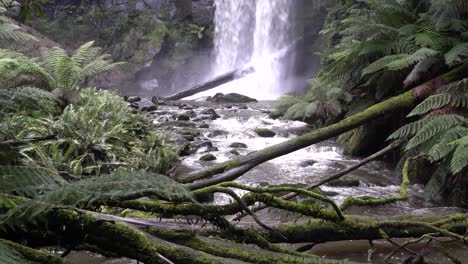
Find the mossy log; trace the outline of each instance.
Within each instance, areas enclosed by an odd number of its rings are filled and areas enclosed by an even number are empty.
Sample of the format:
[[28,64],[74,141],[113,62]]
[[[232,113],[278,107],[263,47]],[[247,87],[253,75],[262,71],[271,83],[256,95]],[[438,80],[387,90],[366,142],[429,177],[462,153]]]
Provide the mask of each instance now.
[[207,169],[179,176],[178,180],[186,185],[189,189],[194,190],[202,188],[226,181],[232,181],[258,165],[275,158],[282,156],[325,140],[333,138],[343,133],[360,126],[365,123],[385,115],[391,113],[412,107],[416,102],[423,99],[431,94],[431,88],[433,91],[433,86],[439,86],[456,80],[468,72],[468,67],[463,65],[426,83],[418,86],[400,95],[388,99],[354,115],[344,119],[332,125],[314,130],[308,133],[290,140],[283,142],[249,154],[249,155],[227,162],[216,165]]
[[0,239],[0,243],[1,243],[7,246],[22,256],[24,259],[29,261],[33,263],[44,264],[61,264],[65,263],[62,258],[48,254],[48,253],[43,251],[34,249],[8,240],[2,239]]

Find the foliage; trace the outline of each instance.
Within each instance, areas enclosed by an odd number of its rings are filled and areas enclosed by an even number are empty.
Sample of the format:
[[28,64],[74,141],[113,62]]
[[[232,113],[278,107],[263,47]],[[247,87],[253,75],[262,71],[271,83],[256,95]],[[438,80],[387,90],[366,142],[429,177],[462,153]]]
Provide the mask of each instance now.
[[27,198],[5,214],[0,215],[0,227],[17,227],[23,223],[40,221],[43,215],[59,206],[63,207],[80,208],[89,207],[97,201],[129,199],[152,195],[160,199],[175,202],[193,200],[191,193],[183,186],[166,176],[152,173],[122,171],[118,171],[108,175],[97,176],[77,181],[68,181],[62,178],[56,171],[40,167],[29,166],[25,167],[20,166],[10,167],[0,166],[0,195],[15,195]]
[[[327,45],[322,55],[323,68],[309,83],[309,90],[305,96],[285,96],[275,103],[276,113],[287,119],[303,120],[319,126],[331,123],[342,117],[361,111],[377,102],[428,81],[457,66],[468,63],[468,44],[466,34],[468,27],[468,2],[464,0],[441,1],[435,0],[414,1],[410,0],[366,0],[364,1],[344,1],[330,12],[327,23],[321,35]],[[432,194],[444,192],[453,197],[452,193],[464,194],[465,198],[459,197],[458,201],[465,201],[468,194],[468,185],[464,176],[468,163],[466,139],[467,135],[467,125],[468,99],[465,80],[435,88],[435,93],[420,104],[408,115],[414,121],[397,130],[388,138],[393,139],[402,138],[409,139],[405,150],[413,156],[425,155],[440,168],[429,180],[428,188],[438,187],[438,190],[427,190]],[[326,107],[331,104],[335,107]]]
[[15,24],[14,23],[11,19],[6,16],[5,13],[7,12],[6,7],[0,6],[0,40],[3,39],[11,39],[15,41],[36,41],[36,39],[32,36],[24,32],[22,32],[20,27]]
[[98,91],[94,89],[82,89],[80,103],[67,106],[59,116],[51,116],[32,119],[18,114],[9,116],[10,122],[5,122],[3,132],[3,139],[13,139],[17,137],[37,137],[49,135],[57,135],[57,141],[47,141],[28,144],[20,147],[19,152],[24,157],[20,160],[10,162],[28,165],[55,168],[60,171],[65,171],[76,175],[100,173],[103,168],[106,172],[109,168],[122,167],[138,170],[142,169],[158,173],[165,173],[169,171],[177,160],[173,150],[166,146],[162,137],[151,130],[151,122],[139,112],[134,112],[124,100],[108,91]]

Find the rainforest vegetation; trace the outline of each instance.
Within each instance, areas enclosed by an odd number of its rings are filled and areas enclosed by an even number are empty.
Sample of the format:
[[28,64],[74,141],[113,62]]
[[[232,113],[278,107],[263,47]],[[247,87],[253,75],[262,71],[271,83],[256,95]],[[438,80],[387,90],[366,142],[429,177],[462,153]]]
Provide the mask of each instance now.
[[[352,207],[377,207],[411,199],[408,190],[411,183],[423,184],[425,199],[460,208],[468,207],[468,0],[342,0],[328,9],[328,15],[320,35],[321,69],[307,83],[307,94],[287,94],[275,102],[272,115],[283,120],[300,120],[314,128],[309,132],[272,146],[191,172],[174,174],[180,163],[181,150],[164,131],[156,130],[150,116],[115,91],[96,88],[98,79],[145,61],[133,60],[111,54],[123,46],[96,40],[104,49],[91,40],[65,48],[57,45],[26,52],[22,46],[43,41],[22,25],[33,19],[44,20],[44,1],[0,1],[0,263],[66,263],[64,257],[72,251],[86,250],[111,257],[124,257],[148,263],[345,263],[347,260],[329,260],[306,252],[315,245],[332,241],[369,240],[369,260],[371,260],[375,240],[383,240],[395,246],[386,259],[390,263],[397,252],[403,251],[412,256],[404,263],[431,263],[426,254],[408,249],[409,245],[424,241],[437,241],[442,238],[468,243],[468,214],[428,214],[374,219],[349,213]],[[340,141],[348,155],[364,157],[360,162],[333,175],[320,175],[320,182],[298,187],[289,185],[249,186],[235,180],[265,162],[326,140]],[[339,204],[321,189],[322,185],[340,178],[363,165],[388,153],[392,155],[401,186],[393,197],[349,197]],[[199,44],[204,41],[207,28],[184,21],[175,26],[179,31],[162,27],[152,33],[167,34],[167,38],[186,34],[188,39]],[[266,208],[282,209],[302,219],[286,225],[271,225],[258,217],[256,212]],[[220,193],[232,198],[230,203],[222,205],[205,202],[204,198]],[[454,263],[463,263],[441,247],[441,252]],[[63,248],[62,255],[44,249],[51,246]],[[255,226],[236,221],[251,216]],[[245,191],[241,197],[233,189]],[[289,244],[305,245],[297,249]]]

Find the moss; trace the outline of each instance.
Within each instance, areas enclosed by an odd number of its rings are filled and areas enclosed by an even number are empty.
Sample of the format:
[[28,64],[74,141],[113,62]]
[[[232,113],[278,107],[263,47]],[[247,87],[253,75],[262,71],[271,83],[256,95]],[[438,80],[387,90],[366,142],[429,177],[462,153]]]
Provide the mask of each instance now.
[[60,264],[65,263],[61,257],[55,256],[49,254],[43,251],[38,250],[21,245],[8,240],[0,239],[0,243],[6,245],[18,253],[24,258],[32,262],[40,264]]
[[277,134],[275,132],[269,129],[265,128],[256,128],[255,131],[256,134],[261,137],[273,137]]
[[207,154],[206,154],[202,156],[201,156],[199,160],[202,161],[213,161],[217,159],[213,154],[209,153]]

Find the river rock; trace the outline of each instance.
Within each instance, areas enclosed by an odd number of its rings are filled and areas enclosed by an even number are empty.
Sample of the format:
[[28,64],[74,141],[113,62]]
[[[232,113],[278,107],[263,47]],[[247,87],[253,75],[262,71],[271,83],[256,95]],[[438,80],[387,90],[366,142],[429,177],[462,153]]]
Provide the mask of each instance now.
[[179,121],[189,121],[190,119],[190,117],[186,114],[180,114],[177,119]]
[[229,147],[234,148],[247,148],[247,145],[243,143],[237,142],[232,143]]
[[206,119],[215,120],[221,117],[216,113],[217,112],[213,109],[212,108],[204,110],[199,114],[204,115],[205,118],[203,118],[201,119]]
[[212,138],[226,138],[228,134],[228,132],[227,131],[219,130],[215,130],[208,133],[207,137]]
[[201,156],[199,160],[202,161],[213,161],[218,159],[213,155],[214,154],[209,153],[207,154],[206,154],[202,156]]
[[236,150],[234,149],[230,151],[230,153],[236,156],[240,155],[240,153]]
[[151,100],[151,102],[155,105],[166,105],[168,104],[164,101],[165,100],[159,97],[153,96]]
[[300,168],[301,167],[308,167],[312,166],[318,162],[314,160],[306,160],[299,163]]
[[217,103],[244,103],[257,102],[257,100],[240,94],[235,93],[231,93],[227,94],[218,93],[212,97],[207,99],[207,101]]
[[269,137],[273,137],[277,134],[275,132],[269,129],[265,128],[258,128],[254,130],[256,131],[255,132],[258,136],[267,138]]
[[152,106],[146,106],[141,108],[141,111],[146,112],[150,112],[158,110],[158,106],[154,105],[150,105]]
[[129,97],[124,97],[124,100],[130,103],[136,103],[141,101],[142,99],[140,97],[136,96],[131,96]]
[[206,124],[202,124],[198,127],[204,129],[210,128],[209,127],[209,125],[205,123]]

